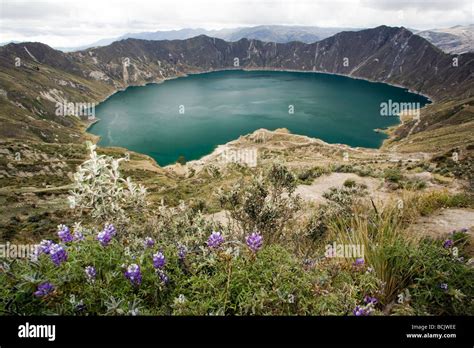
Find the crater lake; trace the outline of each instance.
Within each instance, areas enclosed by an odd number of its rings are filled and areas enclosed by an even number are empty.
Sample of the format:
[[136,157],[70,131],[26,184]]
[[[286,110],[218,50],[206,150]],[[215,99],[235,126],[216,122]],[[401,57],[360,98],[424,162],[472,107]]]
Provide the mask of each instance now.
[[180,155],[188,161],[198,159],[212,152],[215,147],[261,128],[269,129],[286,128],[292,133],[318,138],[330,143],[341,143],[359,147],[378,148],[386,135],[373,131],[399,123],[398,115],[383,116],[381,111],[383,103],[394,105],[398,103],[418,103],[422,107],[429,102],[428,98],[398,87],[335,75],[308,72],[254,71],[233,70],[197,74],[139,87],[130,87],[113,95],[95,108],[96,116],[99,120],[88,129],[90,133],[100,136],[99,146],[118,146],[151,156],[162,166],[176,162]]

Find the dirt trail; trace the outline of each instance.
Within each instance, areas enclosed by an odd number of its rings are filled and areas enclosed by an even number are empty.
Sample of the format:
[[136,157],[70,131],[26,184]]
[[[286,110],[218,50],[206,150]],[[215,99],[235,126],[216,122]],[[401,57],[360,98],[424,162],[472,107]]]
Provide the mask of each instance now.
[[295,193],[300,195],[304,200],[319,203],[325,203],[326,199],[322,195],[332,187],[342,187],[346,180],[351,179],[357,183],[366,185],[370,196],[377,201],[382,201],[387,199],[390,195],[389,193],[384,191],[382,187],[383,182],[382,179],[378,179],[369,177],[362,177],[352,173],[332,173],[329,175],[324,175],[314,180],[311,185],[299,185],[295,191]]
[[474,232],[474,209],[469,209],[452,208],[448,209],[443,209],[438,212],[426,217],[422,217],[408,228],[408,231],[414,234],[428,236],[436,238],[440,238],[445,236],[454,230],[459,230],[463,228],[467,228],[471,234]]

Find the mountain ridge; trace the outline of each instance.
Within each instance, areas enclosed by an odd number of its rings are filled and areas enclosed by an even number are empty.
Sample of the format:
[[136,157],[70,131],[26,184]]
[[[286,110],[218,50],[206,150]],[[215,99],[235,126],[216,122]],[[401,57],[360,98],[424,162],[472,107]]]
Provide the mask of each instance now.
[[[472,75],[474,64],[474,54],[470,53],[457,56],[446,54],[422,38],[403,28],[381,26],[356,32],[346,31],[312,44],[298,42],[282,43],[272,43],[246,39],[231,42],[202,35],[186,40],[174,40],[156,41],[133,39],[117,41],[107,46],[65,53],[40,43],[10,44],[0,48],[0,64],[5,72],[0,73],[0,84],[4,97],[10,102],[9,109],[17,107],[25,114],[39,122],[46,119],[52,122],[77,126],[77,122],[53,115],[55,102],[71,101],[82,102],[100,102],[113,93],[129,86],[157,82],[191,73],[228,69],[255,69],[307,71],[337,74],[398,85],[426,95],[439,102],[472,98],[474,89]],[[51,129],[41,129],[46,136],[40,138],[44,141],[66,141],[83,138],[79,129],[62,138],[57,134],[46,135]],[[12,68],[15,58],[20,58],[24,65]],[[453,67],[453,58],[459,59],[459,66]],[[19,116],[16,121],[25,124]],[[26,97],[21,95],[20,90],[26,92]]]
[[183,40],[202,35],[219,38],[228,41],[237,41],[244,37],[250,39],[257,39],[262,41],[283,43],[293,41],[300,41],[306,43],[310,43],[318,41],[333,35],[340,31],[351,30],[359,30],[360,28],[327,27],[309,26],[277,25],[257,25],[259,26],[227,28],[213,30],[209,30],[202,28],[186,28],[175,30],[165,30],[149,32],[128,33],[114,38],[108,38],[97,41],[90,44],[76,47],[64,47],[59,49],[65,52],[76,51],[96,47],[106,46],[114,42],[129,38],[133,38],[158,41],[167,40]]
[[474,24],[462,26],[460,25],[448,28],[432,29],[419,31],[415,31],[416,34],[426,39],[441,49],[445,52],[455,54],[460,54],[474,51]]
[[[306,43],[313,43],[324,39],[344,31],[358,31],[365,28],[325,27],[311,26],[279,25],[258,25],[249,27],[240,27],[209,30],[202,28],[186,28],[174,30],[161,30],[146,32],[127,33],[117,37],[111,38],[105,38],[89,44],[75,47],[53,47],[64,52],[78,51],[91,48],[95,48],[110,45],[111,43],[129,38],[133,38],[147,40],[183,40],[204,34],[206,36],[218,38],[231,42],[239,41],[241,38],[256,39],[261,41],[270,42],[285,43],[294,41],[298,41]],[[447,53],[461,54],[474,51],[473,41],[474,25],[459,25],[448,28],[438,28],[421,30],[409,28],[409,30],[415,34],[423,37],[442,50]]]

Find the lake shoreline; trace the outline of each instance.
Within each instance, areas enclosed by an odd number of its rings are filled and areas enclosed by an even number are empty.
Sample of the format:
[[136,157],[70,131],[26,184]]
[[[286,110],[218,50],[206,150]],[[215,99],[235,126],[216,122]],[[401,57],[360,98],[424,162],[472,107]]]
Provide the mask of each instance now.
[[[202,71],[190,71],[185,73],[170,77],[163,78],[158,80],[136,85],[129,85],[123,88],[121,88],[109,94],[98,103],[98,106],[119,92],[123,92],[132,87],[142,87],[150,85],[158,85],[165,82],[195,75],[201,75],[222,72],[238,71],[243,72],[281,72],[313,74],[340,76],[346,78],[365,81],[371,83],[378,83],[402,89],[407,92],[421,96],[427,99],[427,102],[420,110],[436,102],[434,99],[428,95],[412,90],[403,86],[381,81],[375,81],[370,79],[349,75],[319,71],[315,71],[288,69],[260,68],[233,68],[213,69]],[[380,144],[376,147],[353,146],[348,144],[340,143],[329,143],[336,145],[343,145],[355,148],[380,150],[391,137],[388,131],[390,129],[397,128],[403,124],[400,119],[400,117],[397,117],[398,121],[395,125],[384,127],[383,129],[377,128],[373,129],[374,133],[384,134],[388,138],[383,139]],[[101,136],[89,132],[92,127],[100,121],[99,117],[92,122],[86,125],[85,131],[89,134],[97,138],[97,143],[101,141]],[[199,158],[193,160],[198,160],[210,154],[219,146],[226,145],[224,144],[217,144],[209,154],[204,155]],[[166,164],[161,167],[165,167],[173,164]],[[314,138],[325,142],[327,142],[319,138]],[[239,136],[243,136],[246,134],[242,134]]]

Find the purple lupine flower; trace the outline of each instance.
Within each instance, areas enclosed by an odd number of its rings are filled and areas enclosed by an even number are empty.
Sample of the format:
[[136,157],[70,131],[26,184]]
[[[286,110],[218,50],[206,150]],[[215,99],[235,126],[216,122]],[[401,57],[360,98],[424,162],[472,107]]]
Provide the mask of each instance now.
[[49,295],[53,290],[54,292],[54,287],[51,283],[47,282],[45,282],[38,285],[37,290],[34,294],[37,297],[43,297]]
[[78,230],[74,232],[73,236],[73,240],[76,241],[83,241],[85,239],[84,236],[81,231]]
[[368,310],[365,308],[361,306],[355,306],[357,307],[353,310],[353,314],[356,316],[366,316],[370,314],[370,310]]
[[54,244],[52,241],[48,240],[42,240],[38,246],[38,248],[37,249],[39,254],[49,254],[51,248]]
[[65,225],[62,224],[58,226],[58,231],[57,233],[62,242],[67,243],[71,242],[73,241],[73,237],[71,233],[69,228]]
[[153,255],[153,264],[154,268],[158,269],[162,269],[165,265],[166,261],[166,259],[163,253],[160,251]]
[[94,282],[97,274],[96,271],[96,269],[92,266],[87,266],[86,268],[85,266],[85,271],[87,279],[90,282]]
[[131,285],[137,286],[141,284],[142,278],[142,277],[139,265],[135,264],[131,264],[133,265],[128,266],[124,274],[127,279],[133,284]]
[[42,240],[39,244],[35,245],[35,248],[33,253],[31,256],[31,260],[35,262],[36,261],[38,261],[39,256],[43,254],[49,254],[51,246],[55,244],[52,241],[48,240]]
[[86,310],[87,309],[86,305],[82,302],[84,301],[82,299],[75,307],[75,311],[78,312],[82,312]]
[[150,237],[146,237],[145,240],[145,247],[150,248],[151,248],[155,245],[155,241],[151,238]]
[[441,289],[445,291],[449,290],[448,289],[448,284],[446,283],[441,283],[440,286]]
[[375,305],[377,302],[378,304],[378,302],[377,298],[369,296],[365,296],[364,298],[364,302],[367,304],[371,304]]
[[102,246],[107,246],[110,242],[112,238],[116,233],[116,231],[115,227],[111,224],[106,224],[103,230],[98,234],[97,238]]
[[167,284],[169,282],[169,278],[168,277],[164,271],[160,269],[159,270],[158,268],[157,273],[160,279],[163,284]]
[[67,261],[68,257],[67,253],[63,246],[59,244],[54,244],[50,249],[50,257],[53,263],[57,266],[58,266],[63,262]]
[[178,256],[179,260],[183,261],[185,258],[187,253],[187,249],[186,246],[182,245],[181,244],[178,248]]
[[209,237],[207,243],[208,247],[214,249],[215,249],[219,248],[222,243],[224,242],[224,238],[222,236],[220,232],[213,232]]
[[258,232],[254,232],[245,238],[247,246],[255,253],[259,250],[260,250],[263,244],[263,238]]
[[355,266],[360,266],[364,265],[364,258],[357,258],[353,264]]
[[443,246],[443,247],[447,249],[451,247],[453,244],[453,240],[449,239],[448,239],[444,241]]
[[467,228],[463,228],[459,231],[463,233],[469,232],[468,231],[468,229]]

